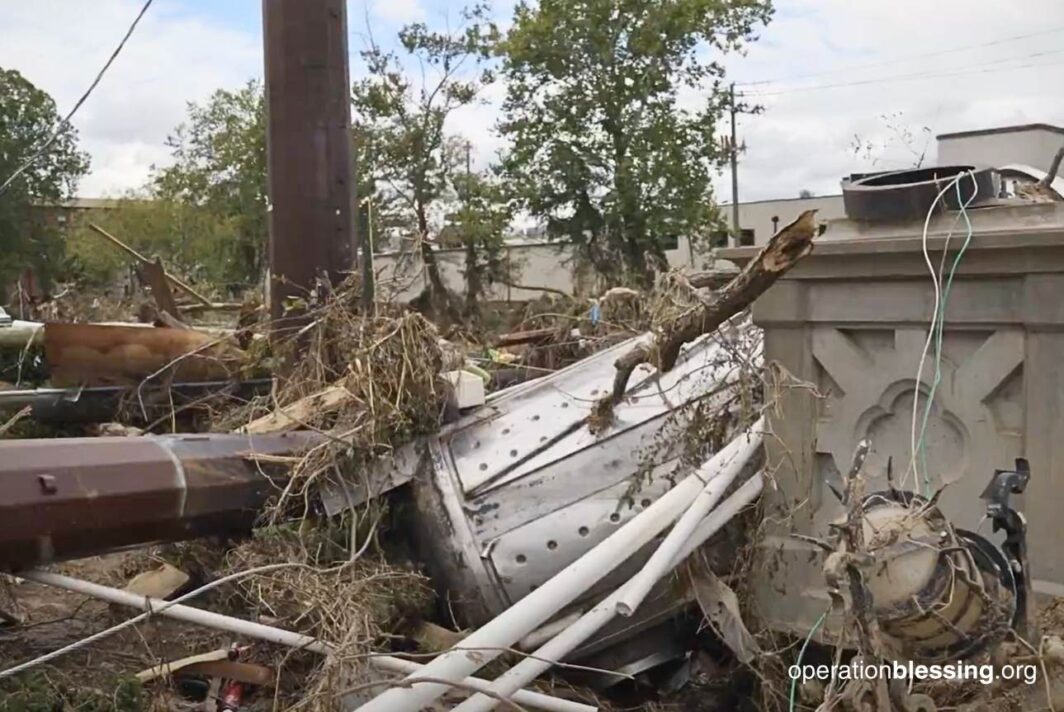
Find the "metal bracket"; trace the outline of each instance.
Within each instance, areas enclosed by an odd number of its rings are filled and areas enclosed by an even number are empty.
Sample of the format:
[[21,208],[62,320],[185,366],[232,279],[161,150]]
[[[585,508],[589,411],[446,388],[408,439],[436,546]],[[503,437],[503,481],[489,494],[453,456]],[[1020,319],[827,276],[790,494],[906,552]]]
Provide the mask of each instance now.
[[993,532],[1006,531],[1006,537],[1002,547],[1007,559],[1015,580],[1016,608],[1014,627],[1019,635],[1027,638],[1030,588],[1030,574],[1028,562],[1026,537],[1027,525],[1024,515],[1011,507],[1009,496],[1023,494],[1030,478],[1030,467],[1027,459],[1017,458],[1014,471],[996,470],[981,498],[987,501],[987,514],[993,522]]

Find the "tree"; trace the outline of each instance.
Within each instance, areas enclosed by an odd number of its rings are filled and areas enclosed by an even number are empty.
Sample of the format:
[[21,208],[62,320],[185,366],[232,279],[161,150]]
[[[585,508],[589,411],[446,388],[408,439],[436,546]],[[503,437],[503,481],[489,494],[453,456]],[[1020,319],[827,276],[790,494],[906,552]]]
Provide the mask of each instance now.
[[212,214],[213,221],[226,221],[232,229],[228,239],[217,245],[212,258],[217,260],[211,271],[221,279],[237,285],[256,284],[262,276],[267,235],[267,188],[265,108],[263,87],[258,81],[251,81],[237,91],[216,90],[204,105],[189,103],[187,120],[166,140],[175,162],[170,166],[157,170],[153,178],[152,193],[158,199],[196,206]]
[[77,132],[71,125],[62,123],[52,98],[23,77],[18,71],[0,69],[0,183],[4,182],[41,149],[53,134],[57,134],[55,139],[28,168],[0,194],[0,292],[23,267],[31,266],[44,281],[53,276],[62,256],[63,246],[58,226],[47,219],[47,208],[72,196],[79,180],[88,170],[88,156],[77,149]]
[[409,60],[418,62],[420,81],[410,78],[397,53],[384,51],[374,43],[362,53],[369,76],[353,85],[356,137],[362,142],[360,171],[373,179],[373,202],[384,205],[390,198],[415,234],[428,277],[427,302],[430,309],[452,318],[458,316],[441,276],[432,243],[434,214],[444,213],[440,203],[453,194],[451,180],[461,155],[461,143],[444,133],[446,119],[455,109],[475,102],[480,89],[494,78],[490,69],[484,67],[498,38],[498,31],[489,20],[489,5],[483,4],[462,11],[465,27],[454,32],[434,32],[421,22],[402,28],[398,39]]
[[[523,207],[546,222],[550,236],[571,240],[584,258],[611,281],[632,277],[644,283],[652,278],[654,268],[665,268],[664,244],[678,235],[703,236],[714,221],[711,178],[723,155],[713,133],[724,104],[720,65],[705,58],[711,49],[723,52],[741,48],[757,23],[766,22],[771,14],[770,0],[540,0],[537,4],[519,3],[512,28],[502,46],[507,93],[501,130],[513,145],[504,167],[521,194]],[[707,97],[695,108],[680,99],[683,93]]]
[[475,316],[479,315],[479,305],[487,287],[496,281],[509,281],[511,277],[504,260],[504,236],[513,216],[504,188],[498,183],[485,176],[470,172],[454,176],[458,209],[450,214],[447,227],[452,231],[464,252],[464,263],[463,274],[466,283],[465,310],[467,315]]
[[130,262],[127,255],[107,245],[87,226],[90,220],[117,236],[143,254],[160,257],[170,271],[194,282],[219,285],[231,280],[230,258],[232,251],[231,246],[240,240],[238,221],[193,204],[155,197],[143,191],[130,193],[112,208],[73,222],[69,227],[66,243],[66,273],[85,284],[103,286],[110,285]]

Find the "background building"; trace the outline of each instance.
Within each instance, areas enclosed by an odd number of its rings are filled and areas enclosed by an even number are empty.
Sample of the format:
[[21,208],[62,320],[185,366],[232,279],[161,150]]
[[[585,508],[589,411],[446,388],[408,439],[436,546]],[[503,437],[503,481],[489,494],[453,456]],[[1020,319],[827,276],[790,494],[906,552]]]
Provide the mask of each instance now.
[[[999,168],[1011,168],[1007,173],[1013,177],[1039,179],[1049,167],[1054,155],[1064,144],[1064,128],[1043,124],[1020,125],[937,135],[938,165],[989,165]],[[507,245],[505,258],[517,276],[510,285],[499,284],[489,285],[488,297],[498,301],[528,301],[552,292],[575,293],[596,293],[597,287],[594,280],[578,273],[573,263],[571,251],[565,243],[548,241],[543,230],[537,227],[526,227]],[[766,243],[775,232],[805,210],[816,208],[820,220],[829,221],[846,217],[841,193],[832,195],[753,201],[739,204],[741,245],[760,245]],[[383,293],[405,300],[415,298],[425,287],[425,271],[416,256],[385,251],[374,259]],[[672,268],[699,270],[721,265],[710,250],[699,250],[687,237],[681,237],[665,253]],[[460,249],[440,249],[437,253],[442,275],[449,288],[460,294],[464,288],[464,252]],[[714,246],[725,246],[727,232],[714,235]],[[723,217],[730,218],[730,203],[720,206]]]
[[[936,165],[973,165],[1017,168],[1023,166],[1034,170],[1024,171],[1034,179],[1040,178],[1047,171],[1054,156],[1064,144],[1064,128],[1042,123],[1037,123],[940,134],[936,138],[937,156]],[[802,211],[816,208],[819,220],[831,220],[845,217],[842,193],[832,195],[746,202],[739,202],[740,226],[743,232],[753,230],[753,244],[765,244],[779,226],[785,225]],[[722,206],[724,213],[730,216],[730,209]]]

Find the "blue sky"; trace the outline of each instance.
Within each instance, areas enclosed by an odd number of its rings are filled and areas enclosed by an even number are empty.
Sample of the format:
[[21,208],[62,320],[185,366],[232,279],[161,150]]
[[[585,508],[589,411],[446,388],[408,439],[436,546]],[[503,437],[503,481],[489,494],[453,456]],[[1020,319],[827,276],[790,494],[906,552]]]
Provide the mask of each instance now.
[[[873,167],[905,167],[928,138],[933,160],[935,133],[1036,121],[1064,124],[1064,1],[1044,0],[1004,3],[999,0],[894,0],[887,2],[844,0],[776,0],[777,15],[746,53],[721,58],[731,76],[766,112],[740,119],[740,133],[748,148],[740,163],[741,199],[793,197],[804,188],[819,194],[836,192],[840,175]],[[219,87],[233,88],[262,73],[261,0],[156,0],[121,56],[75,119],[83,147],[92,155],[92,171],[79,190],[85,196],[115,195],[143,184],[153,165],[167,162],[166,136],[183,119],[188,102],[202,101]],[[0,66],[18,69],[55,98],[62,112],[71,106],[101,66],[138,10],[142,0],[0,0]],[[367,24],[380,44],[388,45],[403,22],[422,21],[436,27],[456,17],[464,2],[444,0],[352,0],[348,5],[351,53],[364,47]],[[502,144],[493,131],[505,87],[498,83],[485,91],[483,104],[456,116],[451,128],[474,142],[476,162],[484,166]],[[512,8],[512,0],[494,0],[498,20],[505,24]],[[856,141],[873,148],[855,153]]]

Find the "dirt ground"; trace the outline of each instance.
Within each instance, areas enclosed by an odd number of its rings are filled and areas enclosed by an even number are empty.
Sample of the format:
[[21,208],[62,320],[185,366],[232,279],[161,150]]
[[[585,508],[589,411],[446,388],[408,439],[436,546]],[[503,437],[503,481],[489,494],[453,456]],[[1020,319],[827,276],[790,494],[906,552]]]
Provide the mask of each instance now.
[[[49,699],[55,708],[83,709],[95,707],[86,700],[91,697],[116,699],[116,692],[129,677],[157,663],[185,655],[192,642],[203,650],[215,649],[228,643],[225,635],[162,619],[153,619],[40,666],[21,684],[8,684],[0,690],[0,710],[45,709],[34,705]],[[0,667],[5,668],[60,648],[136,615],[135,610],[115,606],[81,595],[6,575],[0,593],[0,608],[20,619],[23,625],[0,627]],[[160,562],[149,548],[64,563],[56,567],[55,571],[120,589],[137,573],[156,567]],[[145,695],[143,703],[129,704],[130,709],[172,708],[177,699],[164,693],[156,698],[157,704],[149,704],[151,695]],[[117,701],[104,709],[123,709]]]

